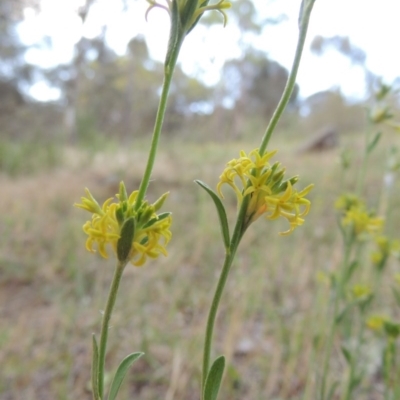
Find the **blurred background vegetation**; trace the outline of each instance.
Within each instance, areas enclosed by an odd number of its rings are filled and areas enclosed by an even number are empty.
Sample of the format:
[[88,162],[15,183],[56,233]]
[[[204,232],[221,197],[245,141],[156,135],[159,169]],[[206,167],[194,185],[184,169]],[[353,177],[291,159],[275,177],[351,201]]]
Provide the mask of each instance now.
[[[157,107],[164,65],[150,57],[145,37],[133,36],[122,56],[109,47],[106,39],[107,25],[96,38],[78,37],[71,62],[48,68],[27,62],[25,55],[30,48],[46,46],[45,42],[26,45],[17,34],[27,8],[40,12],[40,0],[0,0],[0,303],[1,307],[0,346],[0,400],[89,399],[90,333],[98,331],[100,314],[111,277],[113,260],[105,261],[86,253],[81,226],[87,216],[71,207],[88,185],[96,198],[103,200],[115,194],[122,178],[131,191],[140,183]],[[213,206],[192,181],[199,178],[214,186],[226,162],[237,156],[240,149],[250,150],[257,145],[285,85],[288,71],[265,53],[243,41],[241,57],[226,60],[220,81],[212,87],[198,77],[188,75],[178,66],[173,83],[163,133],[162,144],[149,193],[151,201],[167,190],[172,191],[167,206],[175,214],[170,256],[142,269],[128,268],[114,316],[108,361],[114,366],[122,354],[142,349],[148,357],[137,364],[125,387],[125,398],[196,400],[200,378],[199,366],[203,329],[209,302],[208,295],[223,257]],[[285,240],[276,235],[283,228],[258,221],[245,240],[224,299],[218,326],[218,349],[229,355],[231,364],[221,399],[299,399],[316,368],[309,356],[326,307],[325,289],[316,278],[317,271],[334,269],[342,246],[335,232],[334,201],[337,195],[354,187],[354,177],[349,175],[340,180],[338,162],[342,149],[354,153],[352,169],[358,166],[357,150],[362,147],[367,107],[378,77],[366,68],[366,52],[354,45],[348,37],[336,36],[329,37],[315,36],[310,49],[321,57],[332,47],[362,69],[366,85],[365,99],[347,99],[338,87],[301,99],[297,86],[272,145],[279,149],[279,158],[292,174],[300,174],[304,185],[315,182],[312,212],[303,229]],[[258,23],[256,7],[251,0],[235,0],[231,20],[242,28],[243,34],[260,32],[266,24],[280,24],[284,15]],[[374,159],[367,194],[372,204],[378,204],[386,155],[383,149]],[[29,90],[38,81],[59,91],[58,99],[39,102]],[[84,25],[96,0],[84,0],[75,11]],[[370,387],[380,382],[371,348]],[[388,133],[382,140],[384,149],[399,141]],[[395,232],[400,211],[393,202],[392,227]],[[379,399],[368,390],[357,399]],[[218,22],[211,16],[202,21],[207,26]],[[390,99],[399,116],[398,98]],[[129,8],[135,1],[124,0],[122,5]],[[340,359],[334,372],[341,371]],[[399,194],[397,185],[392,194]]]
[[[152,130],[163,70],[163,64],[150,58],[145,38],[140,35],[132,38],[124,55],[119,55],[108,45],[106,40],[107,26],[103,27],[102,34],[90,39],[83,36],[76,42],[73,56],[69,63],[46,68],[38,64],[28,64],[24,55],[33,47],[51,46],[51,38],[43,38],[41,43],[26,45],[19,38],[18,29],[24,20],[24,11],[28,8],[40,12],[40,0],[2,0],[0,4],[0,119],[2,146],[7,142],[13,153],[13,143],[46,141],[51,145],[88,145],[92,147],[104,140],[114,140],[125,144],[141,137],[147,137]],[[223,78],[214,86],[206,85],[201,79],[186,75],[179,66],[174,79],[163,135],[191,141],[211,141],[221,142],[255,134],[259,135],[278,101],[287,78],[287,69],[244,40],[240,45],[242,57],[226,60],[222,73]],[[339,88],[315,94],[309,98],[301,99],[297,87],[293,94],[289,108],[281,127],[294,127],[297,135],[311,135],[329,125],[342,134],[362,129],[365,103],[361,100],[355,102],[345,98]],[[365,67],[366,54],[363,50],[353,45],[348,37],[317,37],[312,40],[311,50],[322,57],[327,49],[335,49],[364,70],[368,98],[377,77]],[[267,24],[278,24],[284,19],[282,15],[257,23],[257,10],[250,0],[237,0],[231,11],[231,22],[239,25],[244,33],[259,33]],[[39,82],[59,91],[59,99],[52,101],[38,101],[30,95],[30,87]],[[86,0],[76,9],[83,25],[95,1]],[[2,150],[1,169],[15,168],[7,158],[8,151]],[[204,19],[204,25],[217,22],[212,16]]]

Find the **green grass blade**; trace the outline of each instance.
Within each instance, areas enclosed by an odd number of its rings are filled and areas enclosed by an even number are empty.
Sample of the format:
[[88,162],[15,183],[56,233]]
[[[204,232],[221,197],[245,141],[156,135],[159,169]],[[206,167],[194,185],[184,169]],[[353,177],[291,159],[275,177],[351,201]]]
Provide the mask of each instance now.
[[326,398],[328,400],[332,400],[335,393],[336,389],[339,385],[339,382],[335,381],[331,386]]
[[370,143],[368,144],[367,149],[367,154],[370,154],[376,146],[378,143],[381,137],[381,132],[378,132]]
[[195,180],[196,183],[204,189],[205,189],[212,199],[216,207],[219,218],[222,233],[225,247],[227,250],[230,246],[230,239],[229,228],[226,214],[225,209],[222,202],[218,196],[208,185],[203,182],[199,180]]
[[129,368],[137,359],[141,357],[145,353],[139,352],[133,353],[124,358],[118,368],[116,372],[113,380],[111,386],[108,398],[108,400],[115,400],[123,380]]
[[214,362],[211,367],[206,380],[204,394],[204,400],[216,400],[217,398],[222,379],[225,365],[225,357],[220,355]]

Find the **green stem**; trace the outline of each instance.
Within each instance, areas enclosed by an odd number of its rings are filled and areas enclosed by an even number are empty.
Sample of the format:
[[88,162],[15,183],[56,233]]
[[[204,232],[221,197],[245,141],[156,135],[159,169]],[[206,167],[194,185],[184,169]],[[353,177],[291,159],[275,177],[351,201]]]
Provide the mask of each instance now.
[[393,368],[393,352],[392,339],[388,338],[387,341],[386,347],[385,347],[383,356],[384,358],[383,363],[384,363],[383,367],[384,369],[383,373],[384,377],[384,400],[388,400],[392,397],[390,395],[392,391],[391,388],[392,384],[391,383],[391,373],[390,373]]
[[358,174],[356,186],[356,194],[361,197],[364,187],[366,173],[369,157],[369,153],[368,148],[370,140],[371,132],[371,128],[370,125],[367,129],[365,136],[365,146],[364,155],[360,169]]
[[[224,263],[214,296],[211,305],[207,322],[203,355],[202,380],[202,398],[204,399],[205,384],[209,370],[210,362],[211,347],[215,322],[218,308],[231,266],[241,239],[247,227],[245,219],[249,198],[247,195],[243,200],[242,204],[240,208],[234,232],[232,236],[229,248],[226,253]],[[292,69],[289,75],[287,83],[280,101],[274,113],[265,133],[260,146],[260,154],[264,153],[272,133],[291,96],[294,87],[306,36],[310,16],[315,0],[303,0],[304,9],[301,16],[301,20],[300,33],[297,46],[296,53]]]
[[289,101],[296,83],[296,78],[301,59],[302,54],[307,33],[308,26],[311,13],[315,0],[303,0],[304,7],[301,18],[299,38],[298,39],[294,61],[284,91],[276,109],[270,121],[262,140],[259,151],[261,155],[264,154],[269,142],[271,136],[283,112]]
[[344,258],[338,282],[333,294],[333,305],[332,320],[328,334],[327,346],[326,348],[324,361],[322,371],[322,380],[320,394],[320,400],[324,400],[325,396],[328,370],[330,358],[333,346],[334,336],[335,335],[337,322],[336,322],[338,311],[340,298],[341,298],[343,293],[344,287],[344,278],[349,262],[353,241],[345,237],[345,249]]
[[350,369],[349,379],[347,384],[346,393],[343,400],[351,400],[353,392],[355,388],[353,383],[356,375],[357,370],[357,363],[359,360],[361,352],[361,348],[363,343],[364,337],[364,312],[361,310],[360,315],[359,328],[357,336],[356,347],[355,351],[351,358]]
[[217,286],[210,309],[207,322],[204,346],[203,357],[202,382],[202,397],[204,400],[204,395],[206,379],[209,371],[211,347],[216,316],[218,309],[219,304],[232,263],[234,254],[232,254],[227,250],[223,267]]
[[136,199],[135,210],[139,209],[144,198],[149,184],[156,156],[160,136],[167,105],[170,86],[182,42],[182,40],[175,48],[173,53],[169,59],[168,65],[165,66],[164,79],[157,113],[153,133],[147,164],[140,186],[137,198]]
[[231,266],[241,239],[247,227],[244,226],[244,222],[249,199],[249,196],[246,196],[243,201],[239,211],[235,227],[231,240],[230,245],[225,254],[225,259],[221,274],[219,278],[210,309],[207,322],[203,354],[202,379],[202,398],[204,399],[205,384],[209,370],[210,362],[211,348],[215,321],[219,305]]
[[100,399],[103,399],[104,387],[104,375],[105,359],[107,343],[108,336],[109,324],[112,313],[116,299],[118,290],[122,275],[126,262],[118,262],[118,263],[115,269],[113,279],[111,284],[107,301],[103,316],[102,323],[100,339],[99,347],[98,370],[98,382]]

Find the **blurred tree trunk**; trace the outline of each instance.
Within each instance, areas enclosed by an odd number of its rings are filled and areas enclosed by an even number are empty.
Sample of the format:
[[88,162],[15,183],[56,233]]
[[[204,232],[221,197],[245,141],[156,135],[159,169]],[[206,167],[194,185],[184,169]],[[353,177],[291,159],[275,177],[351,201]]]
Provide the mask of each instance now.
[[[78,127],[77,124],[77,114],[81,83],[82,79],[82,71],[85,58],[85,42],[83,34],[80,39],[75,45],[74,58],[72,62],[72,75],[69,87],[66,94],[67,98],[67,105],[65,119],[68,135],[68,139],[69,143],[73,144],[77,142]],[[82,22],[82,27],[85,24],[90,8],[95,1],[96,0],[88,0],[78,9],[78,14]]]

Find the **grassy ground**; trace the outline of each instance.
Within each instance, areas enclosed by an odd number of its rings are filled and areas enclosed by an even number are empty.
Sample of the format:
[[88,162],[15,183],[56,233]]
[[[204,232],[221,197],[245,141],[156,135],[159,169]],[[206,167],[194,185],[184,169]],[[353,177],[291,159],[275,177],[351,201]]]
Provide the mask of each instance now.
[[[81,227],[89,215],[73,207],[87,185],[97,199],[104,200],[118,192],[118,182],[123,178],[129,191],[138,187],[146,158],[145,147],[137,143],[133,149],[126,148],[94,153],[76,149],[61,149],[59,165],[49,170],[11,176],[5,173],[0,176],[0,314],[1,318],[0,335],[0,400],[90,399],[89,382],[92,332],[99,332],[101,313],[113,270],[114,259],[105,260],[86,252]],[[324,334],[327,322],[327,287],[318,278],[318,272],[335,270],[340,262],[342,250],[333,205],[337,195],[353,186],[358,159],[341,182],[338,149],[302,155],[296,152],[301,140],[278,138],[272,145],[280,149],[277,157],[287,168],[288,175],[301,175],[301,187],[313,182],[316,186],[310,196],[314,206],[304,226],[287,238],[276,235],[285,228],[284,224],[259,220],[248,231],[242,244],[223,298],[217,325],[215,351],[227,355],[229,364],[220,400],[245,400],[316,399],[314,389],[321,360],[315,345],[317,337]],[[164,208],[173,212],[173,239],[169,246],[169,256],[150,263],[144,268],[127,267],[113,317],[107,365],[111,369],[130,351],[145,351],[147,355],[135,364],[121,391],[121,399],[164,400],[198,400],[203,333],[210,300],[223,259],[224,253],[215,211],[207,195],[192,181],[199,178],[214,187],[226,162],[237,156],[240,149],[251,150],[255,143],[205,144],[182,143],[177,140],[163,144],[148,195],[150,201],[166,191],[172,192]],[[369,373],[364,389],[358,393],[357,400],[380,399],[378,345],[371,336],[373,345],[364,351]],[[377,204],[382,185],[384,155],[381,151],[370,165],[367,192],[370,204]],[[335,348],[330,375],[341,382],[345,380],[346,367],[339,350]],[[383,283],[381,306],[390,313],[389,283],[398,265],[392,264]],[[342,138],[343,145],[356,151],[363,143],[359,135]],[[391,227],[398,227],[400,209],[394,200]],[[235,200],[227,195],[231,216],[235,214]],[[400,193],[396,185],[393,199]]]

